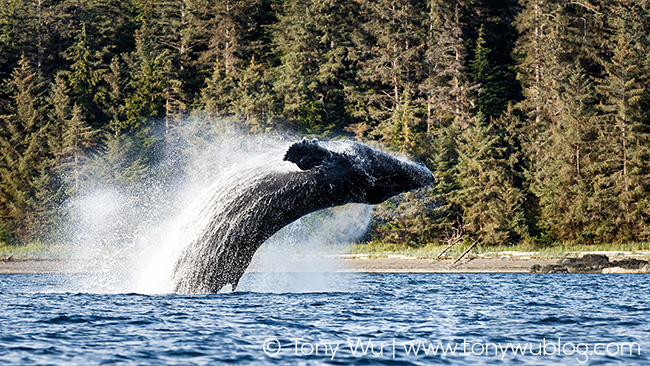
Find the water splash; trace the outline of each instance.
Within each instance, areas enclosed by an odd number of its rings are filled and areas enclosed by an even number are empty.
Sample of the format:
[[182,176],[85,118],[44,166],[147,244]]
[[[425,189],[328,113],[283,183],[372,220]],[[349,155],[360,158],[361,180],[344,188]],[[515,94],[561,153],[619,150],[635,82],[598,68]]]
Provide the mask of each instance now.
[[336,281],[334,273],[343,268],[344,264],[336,258],[342,252],[347,244],[363,239],[372,217],[372,206],[363,204],[349,204],[344,206],[323,210],[306,216],[292,223],[274,235],[258,250],[248,271],[237,288],[241,291],[268,292],[314,292],[345,291],[349,290],[348,284]]
[[[69,203],[70,222],[67,232],[67,240],[70,244],[71,260],[65,262],[65,272],[93,273],[93,276],[77,276],[61,290],[79,292],[121,293],[126,292],[149,293],[167,293],[173,290],[171,276],[176,257],[189,236],[200,227],[205,226],[209,216],[200,213],[218,185],[236,184],[237,175],[261,162],[279,169],[296,169],[293,165],[277,159],[291,142],[296,140],[295,136],[248,136],[230,131],[199,143],[186,137],[167,147],[168,157],[159,164],[163,169],[176,169],[170,174],[160,174],[155,166],[150,177],[130,186],[97,180],[90,182],[77,198]],[[259,275],[248,276],[243,280],[241,290],[266,292],[307,291],[328,291],[327,282],[300,283],[295,273],[308,270],[319,273],[335,271],[338,263],[331,256],[346,243],[356,240],[365,233],[370,217],[370,207],[365,205],[349,205],[344,207],[313,214],[290,225],[273,236],[261,249],[251,270]]]

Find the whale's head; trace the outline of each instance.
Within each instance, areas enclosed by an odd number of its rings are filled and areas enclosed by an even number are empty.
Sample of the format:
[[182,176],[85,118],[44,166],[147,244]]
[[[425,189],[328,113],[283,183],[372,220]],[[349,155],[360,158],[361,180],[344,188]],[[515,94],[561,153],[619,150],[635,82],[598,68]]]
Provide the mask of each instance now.
[[286,152],[284,160],[295,163],[300,169],[313,172],[330,183],[334,190],[334,194],[341,195],[341,199],[350,202],[377,204],[400,193],[428,186],[434,182],[433,174],[422,164],[409,162],[363,144],[349,141],[341,141],[323,142],[305,139],[295,143]]

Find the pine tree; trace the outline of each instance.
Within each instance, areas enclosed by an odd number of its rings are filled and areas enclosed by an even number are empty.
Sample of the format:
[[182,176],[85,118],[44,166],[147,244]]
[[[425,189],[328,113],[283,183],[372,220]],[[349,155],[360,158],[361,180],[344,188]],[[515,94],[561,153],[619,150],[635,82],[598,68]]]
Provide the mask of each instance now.
[[116,137],[120,135],[123,126],[126,120],[125,110],[124,91],[127,80],[124,80],[122,72],[122,66],[117,56],[110,61],[109,72],[104,75],[104,84],[100,89],[97,96],[98,103],[103,110],[103,112],[110,120],[108,123],[108,132]]
[[466,54],[462,33],[462,25],[460,21],[460,5],[458,1],[451,2],[436,0],[429,0],[428,18],[424,21],[427,30],[426,41],[426,51],[424,60],[425,78],[419,86],[419,90],[423,95],[423,102],[426,106],[426,130],[432,134],[436,128],[444,128],[448,126],[456,119],[469,120],[469,98],[464,65]]
[[516,184],[518,172],[514,170],[519,158],[512,144],[512,140],[504,126],[512,125],[514,117],[511,112],[489,124],[481,114],[476,117],[472,126],[462,132],[458,144],[458,163],[455,168],[455,180],[460,188],[449,197],[461,210],[464,229],[470,234],[476,237],[481,237],[481,242],[486,245],[500,245],[517,242],[527,237],[527,230],[524,206],[524,193]]
[[422,61],[424,52],[426,32],[422,25],[422,14],[426,14],[426,9],[422,4],[407,2],[375,1],[363,1],[362,10],[367,14],[361,27],[361,36],[357,38],[357,46],[361,55],[358,76],[361,86],[354,89],[349,97],[356,105],[355,117],[361,118],[373,127],[370,133],[372,137],[385,141],[398,150],[410,152],[413,148],[413,141],[418,139],[414,136],[420,132],[421,117],[412,118],[419,114],[417,100],[418,87],[422,80]]
[[6,114],[2,116],[0,134],[0,225],[3,231],[12,233],[17,241],[22,243],[47,233],[47,226],[52,220],[52,207],[54,203],[50,194],[51,179],[50,172],[51,162],[46,150],[47,126],[41,112],[43,108],[43,82],[39,73],[32,68],[24,56],[12,74],[12,78],[6,85],[11,97],[5,108]]
[[650,170],[647,163],[649,157],[650,125],[646,110],[650,104],[650,92],[648,88],[648,71],[647,56],[650,51],[650,43],[647,37],[649,29],[647,19],[649,13],[647,7],[636,2],[625,3],[621,2],[608,8],[608,26],[612,34],[610,42],[611,57],[604,63],[605,75],[598,88],[602,96],[600,130],[602,135],[598,153],[598,170],[595,179],[594,208],[598,215],[596,219],[599,224],[596,230],[599,237],[604,241],[621,240],[648,240],[647,226],[650,220],[649,212]]
[[83,24],[81,30],[76,38],[76,42],[67,52],[67,59],[72,63],[68,75],[68,81],[70,88],[70,94],[73,102],[79,106],[80,110],[84,117],[97,127],[101,127],[103,123],[102,118],[101,111],[97,105],[97,94],[99,85],[103,81],[103,77],[105,70],[99,68],[99,62],[89,47],[85,24]]
[[540,160],[540,167],[536,172],[534,190],[540,198],[540,208],[539,227],[552,237],[564,241],[582,240],[590,241],[594,235],[588,229],[594,219],[591,215],[588,201],[593,194],[592,186],[594,163],[597,154],[594,148],[601,141],[597,141],[597,127],[595,123],[595,105],[597,98],[594,84],[584,68],[576,61],[572,68],[566,87],[559,100],[559,114],[558,123],[550,125],[545,146],[545,154]]
[[336,126],[344,126],[348,121],[344,92],[346,84],[352,80],[351,63],[356,57],[351,50],[353,32],[356,22],[354,15],[358,13],[358,5],[354,2],[337,0],[325,1],[288,1],[283,4],[282,13],[273,29],[274,44],[280,64],[274,71],[274,91],[280,97],[281,115],[294,123],[299,130],[312,134],[319,134],[327,132]]
[[485,30],[484,25],[481,25],[478,34],[474,51],[474,58],[469,62],[470,76],[472,82],[478,86],[478,90],[476,100],[476,110],[487,118],[498,117],[507,106],[505,81],[498,69],[493,66],[489,56],[491,51],[487,47],[485,39]]

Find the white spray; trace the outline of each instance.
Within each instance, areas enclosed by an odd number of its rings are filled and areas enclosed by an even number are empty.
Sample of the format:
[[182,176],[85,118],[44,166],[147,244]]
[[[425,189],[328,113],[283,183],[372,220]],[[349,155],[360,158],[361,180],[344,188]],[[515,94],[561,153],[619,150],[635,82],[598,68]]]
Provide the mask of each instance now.
[[[183,138],[179,146],[168,146],[170,152],[184,149],[182,164],[174,161],[182,170],[172,181],[150,177],[138,183],[136,189],[94,180],[69,204],[70,220],[66,234],[71,247],[71,260],[67,261],[65,271],[89,274],[76,276],[63,291],[93,292],[108,292],[167,293],[172,291],[171,276],[176,257],[195,227],[201,227],[208,218],[199,214],[208,200],[213,184],[226,180],[241,169],[247,169],[256,161],[269,160],[269,156],[281,156],[291,142],[296,141],[296,136],[249,136],[229,132],[197,143],[190,138]],[[346,244],[359,239],[365,233],[371,217],[370,205],[349,205],[309,215],[289,225],[269,239],[258,251],[249,270],[256,273],[243,277],[238,291],[274,292],[337,291],[342,290],[341,286],[328,280],[325,274],[337,270],[337,262],[332,256]],[[166,160],[179,158],[173,152],[161,165],[175,165]],[[321,273],[305,280],[304,272]],[[204,129],[205,125],[193,122],[196,130]],[[289,164],[279,159],[276,164]],[[186,126],[184,131],[193,131]]]

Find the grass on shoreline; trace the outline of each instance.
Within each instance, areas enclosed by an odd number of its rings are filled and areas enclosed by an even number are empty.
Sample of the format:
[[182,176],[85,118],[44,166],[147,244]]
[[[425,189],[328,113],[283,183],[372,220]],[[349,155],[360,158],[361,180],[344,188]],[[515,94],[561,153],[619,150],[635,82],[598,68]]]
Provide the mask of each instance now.
[[[528,244],[522,244],[505,246],[483,246],[479,245],[469,253],[478,254],[487,257],[496,257],[506,255],[510,252],[520,253],[528,257],[543,258],[561,258],[567,256],[575,256],[587,252],[626,252],[620,255],[629,253],[637,255],[650,256],[650,242],[636,242],[632,243],[579,245],[575,244],[556,243],[550,246],[536,246]],[[347,254],[364,254],[373,257],[385,257],[389,255],[402,255],[420,258],[436,258],[445,249],[445,245],[430,244],[420,247],[414,247],[376,242],[354,244],[347,249]],[[470,244],[463,244],[459,243],[446,252],[443,258],[457,258],[468,248]]]
[[21,245],[8,245],[0,242],[0,259],[11,257],[15,259],[56,259],[65,258],[67,251],[64,245],[50,245],[39,241]]
[[[550,246],[536,246],[528,244],[522,244],[506,246],[478,246],[472,250],[471,254],[489,257],[500,257],[506,255],[510,252],[518,253],[522,256],[537,258],[561,258],[567,256],[576,256],[586,252],[625,252],[620,255],[639,255],[650,258],[650,242],[633,242],[633,243],[584,245],[557,243]],[[385,257],[389,255],[401,255],[419,258],[436,258],[446,246],[442,245],[430,244],[419,247],[412,247],[405,245],[398,245],[379,242],[353,244],[345,247],[342,254],[363,254],[372,257]],[[40,242],[34,242],[23,245],[7,245],[0,242],[0,259],[11,257],[18,259],[59,259],[66,258],[69,254],[69,249],[64,245],[50,245]],[[468,248],[469,244],[459,243],[444,254],[443,258],[457,258]],[[339,246],[335,252],[342,253]]]

